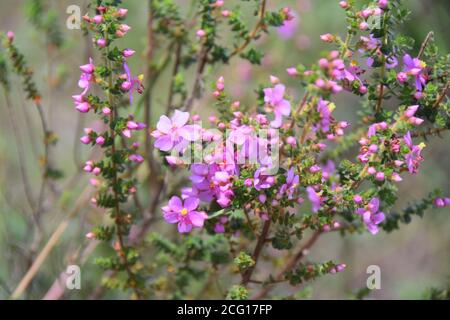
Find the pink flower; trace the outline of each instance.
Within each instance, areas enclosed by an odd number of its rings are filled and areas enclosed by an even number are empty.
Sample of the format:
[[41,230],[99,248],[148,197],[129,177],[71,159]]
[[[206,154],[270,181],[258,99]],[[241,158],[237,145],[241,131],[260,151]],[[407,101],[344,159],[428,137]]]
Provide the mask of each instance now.
[[379,231],[378,225],[385,220],[385,216],[383,212],[379,212],[379,198],[373,198],[365,208],[361,208],[357,210],[357,214],[361,215],[366,226],[370,233],[376,235]]
[[196,141],[199,137],[199,127],[195,125],[186,125],[189,119],[189,113],[175,110],[174,114],[171,119],[164,115],[160,117],[160,118],[157,124],[157,130],[152,133],[152,136],[156,138],[154,146],[158,149],[162,151],[167,151],[171,150],[174,146],[184,139],[188,141]]
[[307,194],[310,201],[312,205],[312,210],[315,214],[316,213],[320,210],[322,204],[322,200],[321,198],[314,189],[313,187],[309,186],[306,189]]
[[282,116],[289,116],[291,112],[291,106],[289,101],[284,98],[285,86],[281,84],[277,84],[272,88],[264,88],[264,101],[274,108],[275,118],[271,123],[271,127],[277,128],[281,127],[282,123]]
[[290,19],[286,19],[283,24],[283,25],[277,28],[277,31],[281,38],[285,39],[289,39],[293,37],[294,36],[298,26],[298,21],[297,14],[291,12],[289,18],[290,16]]
[[199,204],[199,199],[194,197],[189,197],[183,201],[177,196],[173,196],[169,201],[167,206],[163,207],[162,209],[164,213],[164,218],[166,222],[173,224],[178,223],[178,231],[181,233],[187,233],[191,231],[193,227],[202,228],[204,224],[204,222],[208,217],[205,212],[200,212],[196,210]]

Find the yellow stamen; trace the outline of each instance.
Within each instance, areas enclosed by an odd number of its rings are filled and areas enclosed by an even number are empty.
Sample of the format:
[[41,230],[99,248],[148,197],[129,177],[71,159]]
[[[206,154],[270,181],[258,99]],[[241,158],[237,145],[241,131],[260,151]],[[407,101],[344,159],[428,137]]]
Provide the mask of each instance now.
[[181,211],[181,213],[183,216],[188,214],[188,210],[185,208],[184,207]]

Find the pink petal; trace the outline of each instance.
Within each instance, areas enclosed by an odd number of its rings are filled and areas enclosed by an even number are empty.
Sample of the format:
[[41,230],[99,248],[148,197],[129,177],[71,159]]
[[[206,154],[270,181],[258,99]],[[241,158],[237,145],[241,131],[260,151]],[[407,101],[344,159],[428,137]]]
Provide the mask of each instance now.
[[174,125],[178,128],[180,128],[184,126],[188,121],[189,117],[189,113],[188,112],[184,112],[177,110],[175,110],[174,114],[172,117],[172,121]]
[[167,116],[163,115],[164,116],[161,116],[157,124],[157,130],[163,133],[169,133],[172,128],[172,122]]
[[191,231],[192,229],[192,225],[190,224],[188,224],[184,221],[180,221],[178,225],[178,231],[181,233],[187,233]]
[[291,105],[289,101],[287,100],[282,100],[277,106],[277,108],[281,114],[285,116],[289,116],[291,112]]
[[188,197],[184,202],[184,207],[190,212],[194,210],[198,207],[199,203],[199,199],[198,198]]
[[168,203],[169,208],[176,212],[180,212],[182,209],[182,202],[180,198],[176,196],[172,196]]
[[179,214],[175,212],[166,212],[168,213],[164,213],[164,218],[166,222],[171,223],[177,223],[179,220]]
[[205,217],[202,213],[195,211],[193,211],[189,213],[189,218],[193,226],[201,228],[204,225]]
[[156,140],[154,146],[158,149],[162,151],[167,151],[171,150],[173,146],[173,142],[170,136],[168,135],[164,135]]

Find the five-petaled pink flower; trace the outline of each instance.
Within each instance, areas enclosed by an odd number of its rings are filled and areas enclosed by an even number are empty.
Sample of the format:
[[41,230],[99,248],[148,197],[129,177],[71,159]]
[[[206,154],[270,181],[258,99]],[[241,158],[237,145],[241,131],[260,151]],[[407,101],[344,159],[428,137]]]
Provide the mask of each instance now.
[[187,233],[191,231],[193,227],[199,228],[203,227],[204,222],[208,217],[206,213],[201,211],[196,210],[199,204],[199,198],[190,197],[184,200],[184,203],[178,196],[173,196],[169,201],[167,206],[162,208],[166,222],[173,224],[178,223],[178,231],[181,233]]
[[199,138],[200,133],[197,125],[186,125],[189,119],[189,113],[175,110],[174,114],[171,119],[164,115],[160,117],[160,118],[157,124],[157,130],[152,132],[152,136],[156,138],[154,146],[158,149],[166,152],[171,150],[175,146],[179,143],[184,140],[190,141],[194,141]]
[[275,119],[271,122],[271,126],[275,128],[281,127],[282,123],[282,116],[289,116],[291,112],[291,106],[289,101],[284,98],[285,86],[281,84],[277,84],[272,88],[264,88],[264,101],[272,107],[275,114]]

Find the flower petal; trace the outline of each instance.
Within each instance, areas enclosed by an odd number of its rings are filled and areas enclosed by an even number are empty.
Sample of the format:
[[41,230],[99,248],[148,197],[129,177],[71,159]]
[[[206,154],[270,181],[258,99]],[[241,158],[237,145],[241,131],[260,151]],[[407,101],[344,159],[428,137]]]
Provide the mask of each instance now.
[[177,196],[172,196],[168,203],[169,208],[174,211],[176,212],[180,212],[182,209],[182,203],[181,199]]
[[190,212],[194,210],[198,207],[199,203],[199,199],[198,198],[190,197],[186,199],[185,199],[184,203],[184,207]]
[[180,128],[184,126],[188,121],[189,117],[189,113],[188,112],[184,112],[177,110],[175,110],[174,114],[171,119],[172,119],[172,123],[178,128]]
[[163,115],[164,116],[161,116],[157,124],[157,130],[163,133],[168,134],[172,128],[172,122],[167,116]]
[[165,135],[160,137],[155,141],[155,142],[154,146],[158,149],[165,152],[171,150],[173,146],[173,142],[170,136],[169,135]]

